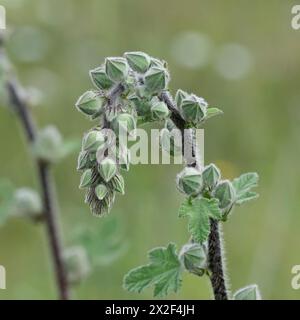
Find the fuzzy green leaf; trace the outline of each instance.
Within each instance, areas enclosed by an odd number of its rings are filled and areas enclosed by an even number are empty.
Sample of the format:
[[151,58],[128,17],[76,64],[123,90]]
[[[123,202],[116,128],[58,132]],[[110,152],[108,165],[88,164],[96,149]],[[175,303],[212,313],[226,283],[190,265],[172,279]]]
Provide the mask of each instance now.
[[180,289],[182,280],[182,269],[176,250],[175,244],[171,243],[166,248],[162,247],[156,248],[150,251],[148,256],[150,261],[148,265],[141,266],[130,271],[124,278],[124,287],[131,292],[140,292],[152,285],[154,285],[154,297],[161,297],[165,296],[170,292],[176,292]]
[[236,300],[261,300],[261,296],[258,288],[257,285],[253,284],[255,285],[250,285],[239,290],[234,294],[233,299]]
[[233,185],[235,189],[236,193],[236,203],[239,204],[249,201],[258,197],[258,194],[254,192],[249,192],[252,188],[256,187],[258,183],[259,177],[257,173],[253,172],[254,173],[247,173],[243,174],[239,177],[233,180]]
[[205,120],[215,116],[223,114],[223,111],[215,107],[209,107],[211,108],[207,108],[207,113],[205,119]]
[[222,214],[219,208],[219,200],[215,199],[198,198],[193,200],[186,199],[182,204],[179,210],[179,217],[188,217],[189,219],[188,229],[195,241],[202,243],[207,240],[210,231],[210,227],[209,218],[217,219],[217,220],[222,218]]

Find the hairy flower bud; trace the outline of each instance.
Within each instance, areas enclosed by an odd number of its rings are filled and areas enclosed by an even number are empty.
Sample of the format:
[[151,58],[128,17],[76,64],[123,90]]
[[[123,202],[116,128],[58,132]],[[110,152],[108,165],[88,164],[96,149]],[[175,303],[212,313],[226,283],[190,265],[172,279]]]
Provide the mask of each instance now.
[[206,166],[202,172],[204,187],[209,188],[207,189],[212,190],[215,188],[219,181],[221,177],[221,175],[220,170],[213,164],[209,164],[211,165]]
[[146,53],[142,52],[128,52],[124,54],[130,67],[135,71],[139,73],[144,73],[149,69],[151,61],[149,56]]
[[96,195],[99,200],[103,200],[105,197],[108,191],[107,187],[103,184],[99,184],[95,189],[95,193]]
[[133,135],[136,128],[136,122],[133,116],[127,113],[120,113],[122,114],[118,114],[113,120],[112,123],[112,127],[114,131],[117,135],[121,135],[125,133],[131,135]]
[[88,168],[90,164],[89,157],[89,153],[85,151],[82,151],[79,153],[77,165],[77,170],[81,170],[86,169]]
[[40,197],[36,191],[29,188],[20,188],[15,191],[13,198],[13,202],[15,210],[15,215],[18,216],[27,217],[33,219],[37,218],[38,217],[42,214],[42,203]]
[[232,184],[229,180],[223,180],[225,181],[221,181],[216,187],[214,191],[214,197],[218,199],[219,199],[220,207],[222,209],[229,207],[234,202],[235,196],[235,192],[234,188]]
[[118,192],[124,195],[125,193],[125,184],[123,176],[119,174],[116,174],[110,181],[110,183],[113,189]]
[[180,107],[183,100],[188,98],[189,96],[190,95],[186,92],[180,89],[178,90],[177,91],[175,97],[175,101],[178,108]]
[[63,254],[63,258],[67,274],[68,282],[71,284],[76,284],[83,280],[89,273],[90,271],[90,264],[86,251],[83,247],[79,246],[75,246],[77,247],[72,247],[65,250]]
[[148,99],[140,98],[139,97],[134,95],[129,98],[132,102],[134,106],[138,116],[145,116],[150,113],[151,107],[151,103]]
[[160,101],[157,101],[156,103],[155,101],[151,108],[151,110],[152,118],[155,120],[163,120],[168,117],[169,113],[169,110],[167,106],[164,102]]
[[206,107],[204,107],[198,100],[193,97],[188,97],[190,98],[186,98],[181,101],[180,108],[182,115],[186,121],[196,123],[198,123],[205,117],[206,113]]
[[196,243],[190,243],[183,246],[179,255],[180,260],[183,265],[187,271],[188,271],[199,276],[202,276],[207,268],[207,259],[206,254],[203,248],[200,244]]
[[91,116],[96,114],[100,114],[101,111],[103,106],[106,102],[106,98],[98,95],[98,94],[92,91],[87,91],[77,100],[76,104],[76,108],[80,111],[86,115]]
[[105,137],[100,130],[93,130],[89,132],[88,132],[84,138],[83,141],[83,150],[86,151],[92,152],[96,152],[99,147],[105,144]]
[[167,77],[167,71],[164,69],[156,67],[151,67],[146,73],[144,82],[145,82],[146,89],[150,94],[158,93],[163,90],[166,89],[168,80]]
[[201,190],[203,185],[202,176],[200,172],[196,169],[191,167],[185,167],[182,172],[177,175],[177,186],[180,191],[187,194],[188,195],[193,195],[198,194]]
[[100,89],[105,90],[109,89],[113,86],[114,82],[109,78],[105,71],[105,67],[104,66],[100,66],[90,71],[90,76],[92,80],[96,87],[97,87]]
[[104,180],[106,182],[110,181],[114,176],[117,172],[117,167],[115,161],[112,159],[107,157],[101,161],[98,167],[98,170],[101,176]]
[[123,80],[127,77],[129,69],[128,70],[128,65],[126,59],[119,57],[109,57],[111,58],[106,58],[105,63],[105,71],[108,76],[112,81],[119,82]]
[[92,185],[93,181],[92,174],[92,170],[90,169],[88,169],[84,171],[81,177],[79,188],[86,188]]

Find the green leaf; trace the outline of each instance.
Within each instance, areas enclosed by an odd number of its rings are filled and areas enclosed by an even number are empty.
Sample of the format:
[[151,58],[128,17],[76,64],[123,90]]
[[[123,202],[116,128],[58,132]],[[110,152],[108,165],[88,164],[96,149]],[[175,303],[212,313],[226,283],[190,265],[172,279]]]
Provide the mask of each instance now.
[[212,107],[207,109],[207,113],[205,117],[205,120],[215,116],[223,114],[223,111],[215,107]]
[[162,247],[156,248],[150,251],[148,256],[150,261],[148,265],[141,266],[130,271],[124,278],[124,287],[131,292],[140,292],[150,286],[154,285],[154,297],[162,297],[171,292],[176,292],[180,289],[182,280],[182,269],[176,250],[176,244],[171,243],[166,247]]
[[236,300],[261,300],[261,296],[257,285],[255,283],[254,285],[250,285],[239,290],[234,294],[233,299]]
[[222,218],[222,214],[219,205],[219,201],[216,199],[199,198],[192,200],[186,199],[182,204],[179,210],[179,217],[189,217],[188,229],[192,236],[195,241],[202,243],[206,241],[209,235],[210,229],[210,225],[209,218],[217,219],[218,220]]
[[245,202],[252,200],[253,200],[259,197],[259,196],[256,192],[248,191],[244,193],[243,193],[236,202],[236,204],[240,205],[244,203]]
[[89,229],[80,230],[76,232],[77,234],[73,242],[79,245],[84,247],[86,251],[92,266],[98,267],[99,266],[106,266],[110,265],[122,256],[128,249],[128,242],[124,238],[124,232],[122,224],[114,217],[106,218],[99,226],[98,224],[96,229]]
[[245,202],[249,201],[258,197],[258,194],[254,192],[249,192],[252,188],[257,186],[259,178],[258,174],[254,172],[252,173],[247,173],[243,174],[239,177],[233,180],[233,185],[235,189],[236,193],[236,204],[241,204]]

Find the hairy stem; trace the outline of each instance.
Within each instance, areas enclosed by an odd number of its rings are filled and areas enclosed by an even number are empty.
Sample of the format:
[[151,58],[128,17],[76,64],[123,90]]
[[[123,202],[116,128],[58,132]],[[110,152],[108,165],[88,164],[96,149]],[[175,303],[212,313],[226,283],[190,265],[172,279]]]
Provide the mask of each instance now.
[[[54,184],[53,184],[49,165],[47,162],[37,159],[36,160],[36,166],[42,194],[43,204],[43,209],[46,225],[49,243],[52,255],[60,299],[65,300],[69,299],[70,295],[66,272],[63,261],[63,251],[60,233],[59,222],[55,206]],[[7,83],[7,87],[10,103],[16,113],[17,114],[25,132],[30,147],[34,144],[37,134],[36,127],[28,107],[20,94],[17,84],[10,79]]]
[[[211,219],[210,223],[211,227],[208,243],[208,253],[209,269],[211,273],[210,278],[211,284],[213,289],[214,295],[215,300],[228,300],[223,266],[222,253],[222,247],[218,221]],[[163,92],[159,98],[166,103],[171,113],[171,119],[179,130],[181,131],[182,137],[183,154],[185,153],[184,149],[187,145],[186,141],[187,137],[185,131],[186,125],[185,121],[181,116],[177,107],[172,98],[168,92]],[[196,167],[200,164],[197,163],[197,152],[193,137],[191,137],[188,142],[192,141],[192,143],[194,162],[187,163],[188,165]]]
[[210,221],[211,229],[208,241],[208,260],[210,272],[211,272],[210,279],[214,294],[215,300],[228,300],[228,296],[226,286],[223,264],[222,246],[220,233],[219,228],[219,222],[215,220],[211,219]]

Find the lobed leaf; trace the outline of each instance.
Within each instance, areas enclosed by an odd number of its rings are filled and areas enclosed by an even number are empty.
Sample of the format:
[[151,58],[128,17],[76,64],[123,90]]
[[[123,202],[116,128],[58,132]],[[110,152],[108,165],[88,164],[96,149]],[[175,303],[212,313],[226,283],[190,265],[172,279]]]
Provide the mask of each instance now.
[[182,280],[182,268],[176,250],[176,244],[171,243],[166,247],[161,247],[153,249],[149,253],[150,264],[138,267],[130,271],[124,278],[124,286],[128,291],[135,292],[140,292],[150,286],[154,285],[154,297],[162,297],[171,292],[176,292],[180,289]]

